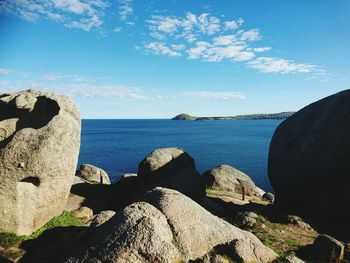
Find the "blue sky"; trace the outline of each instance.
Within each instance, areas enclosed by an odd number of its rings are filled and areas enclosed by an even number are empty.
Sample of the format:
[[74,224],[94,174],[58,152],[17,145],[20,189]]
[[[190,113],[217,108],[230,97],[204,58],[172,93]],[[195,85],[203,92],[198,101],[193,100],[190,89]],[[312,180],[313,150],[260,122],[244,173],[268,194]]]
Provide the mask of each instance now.
[[217,1],[211,0],[155,1],[125,0],[115,1],[93,0],[49,0],[43,1],[21,0],[1,0],[0,5],[0,92],[9,92],[31,88],[52,91],[72,96],[79,108],[83,118],[167,118],[183,112],[199,116],[218,116],[254,113],[267,113],[297,110],[316,100],[339,91],[350,88],[349,74],[350,64],[350,1],[346,0],[295,0],[291,1],[269,0],[235,0]]

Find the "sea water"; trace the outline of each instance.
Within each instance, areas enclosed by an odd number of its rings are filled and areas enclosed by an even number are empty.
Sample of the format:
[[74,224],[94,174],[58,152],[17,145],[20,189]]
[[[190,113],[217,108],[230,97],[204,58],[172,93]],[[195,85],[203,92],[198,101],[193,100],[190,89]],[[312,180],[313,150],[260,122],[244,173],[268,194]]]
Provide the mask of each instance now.
[[164,147],[180,147],[184,149],[194,158],[198,171],[202,173],[221,164],[231,165],[249,175],[256,185],[267,191],[272,191],[267,174],[268,152],[270,141],[275,129],[282,122],[278,120],[205,121],[177,121],[156,119],[158,120],[82,120],[82,136],[79,163],[89,163],[102,168],[107,171],[112,181],[117,181],[123,173],[136,173],[141,160],[154,149]]

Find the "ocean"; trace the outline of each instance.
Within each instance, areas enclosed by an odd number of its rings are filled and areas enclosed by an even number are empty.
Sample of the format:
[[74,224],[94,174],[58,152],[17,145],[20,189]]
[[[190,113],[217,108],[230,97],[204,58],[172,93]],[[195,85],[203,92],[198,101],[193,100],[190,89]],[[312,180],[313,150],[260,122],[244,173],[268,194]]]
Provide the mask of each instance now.
[[198,172],[202,173],[221,164],[231,165],[249,175],[256,185],[267,191],[272,191],[267,174],[267,165],[269,144],[275,129],[280,124],[282,120],[253,120],[231,121],[177,121],[157,119],[153,120],[82,120],[82,134],[79,164],[90,163],[107,171],[112,181],[117,181],[123,173],[136,173],[140,161],[154,149],[164,147],[182,147],[194,158]]

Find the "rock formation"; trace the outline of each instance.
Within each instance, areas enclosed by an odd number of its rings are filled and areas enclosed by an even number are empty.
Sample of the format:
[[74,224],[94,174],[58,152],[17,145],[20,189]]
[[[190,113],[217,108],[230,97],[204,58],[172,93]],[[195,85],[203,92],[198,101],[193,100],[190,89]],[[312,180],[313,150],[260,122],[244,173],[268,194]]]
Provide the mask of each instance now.
[[126,263],[132,262],[136,263],[153,262],[158,262],[173,263],[180,257],[176,247],[173,243],[173,235],[165,217],[160,211],[151,205],[143,202],[138,202],[128,206],[123,210],[119,212],[105,224],[100,227],[91,238],[83,251],[80,255],[69,258],[67,262],[71,263],[76,262],[103,262]]
[[28,90],[23,92],[0,95],[0,227],[0,231],[15,233],[21,235],[28,235],[43,225],[53,217],[58,215],[63,211],[74,177],[80,145],[80,119],[78,111],[70,98],[49,93]]
[[153,205],[161,211],[165,216],[172,230],[177,246],[182,253],[185,260],[194,260],[203,256],[209,252],[214,248],[220,245],[231,243],[228,248],[232,253],[238,262],[271,262],[277,255],[270,249],[264,246],[257,237],[250,233],[240,229],[213,215],[188,197],[174,190],[162,188],[156,188],[144,196],[145,201]]
[[153,151],[139,164],[138,173],[138,177],[142,184],[148,186],[149,189],[158,186],[166,187],[177,190],[189,196],[195,196],[202,193],[201,180],[200,174],[196,171],[194,159],[185,151],[179,148],[161,148]]
[[238,170],[230,166],[226,165],[221,165],[208,171],[203,174],[203,179],[205,182],[206,187],[213,189],[226,191],[235,193],[242,194],[243,190],[245,195],[253,196],[256,192],[256,187],[254,183],[249,176]]
[[322,220],[333,230],[339,227],[339,233],[346,234],[348,239],[350,234],[349,219],[349,214],[346,208],[350,201],[350,122],[350,90],[345,90],[311,104],[302,109],[284,121],[276,130],[271,142],[269,156],[269,178],[276,195],[276,204],[289,209],[293,212],[306,214],[317,223]]
[[273,261],[277,256],[272,250],[266,247],[252,234],[242,230],[213,215],[189,198],[177,191],[163,188],[156,188],[144,196],[143,201],[132,204],[117,213],[114,217],[97,229],[91,238],[76,255],[69,258],[68,263],[88,262],[184,262],[200,258],[219,247],[223,246],[231,252],[233,259],[239,262],[252,262],[261,263]]
[[95,183],[107,184],[111,184],[110,179],[107,173],[102,169],[97,167],[90,164],[82,164],[76,174],[76,176],[80,177],[90,182]]

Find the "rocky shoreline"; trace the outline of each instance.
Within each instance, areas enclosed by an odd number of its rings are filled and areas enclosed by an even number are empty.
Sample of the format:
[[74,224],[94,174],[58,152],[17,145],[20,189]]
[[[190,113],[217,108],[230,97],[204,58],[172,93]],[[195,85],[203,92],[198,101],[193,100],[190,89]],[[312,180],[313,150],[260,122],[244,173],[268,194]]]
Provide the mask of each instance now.
[[[350,122],[350,90],[339,93],[305,108],[282,123],[275,134],[270,147],[269,175],[276,194],[266,193],[255,185],[248,175],[230,166],[224,164],[209,170],[201,175],[196,169],[195,160],[183,149],[174,147],[156,149],[140,161],[137,174],[126,174],[117,183],[111,184],[108,174],[102,169],[91,164],[84,164],[76,171],[77,160],[80,144],[80,123],[79,114],[71,99],[59,95],[30,90],[17,93],[0,95],[0,177],[2,181],[0,197],[0,262],[121,262],[292,262],[347,262],[350,258],[350,248],[347,229],[343,226],[343,235],[339,235],[337,222],[345,222],[347,217],[339,219],[336,206],[332,211],[336,217],[327,217],[327,226],[316,220],[314,214],[304,211],[311,206],[324,214],[323,206],[314,207],[318,200],[327,203],[331,198],[325,192],[311,191],[312,195],[305,196],[304,183],[311,188],[311,183],[299,178],[306,178],[303,172],[288,173],[292,168],[301,166],[302,161],[297,158],[288,158],[291,154],[302,155],[304,159],[304,169],[309,168],[308,174],[319,170],[305,164],[308,159],[306,149],[313,149],[313,141],[317,140],[317,150],[332,149],[329,156],[338,150],[336,159],[330,157],[323,167],[326,172],[317,188],[323,187],[329,172],[326,168],[335,165],[349,157],[346,150],[350,143],[340,135],[347,133]],[[332,182],[332,187],[349,186],[343,176],[347,176],[347,166],[343,165],[333,175],[338,181]],[[331,148],[327,143],[324,149],[320,140],[328,140],[326,129],[336,135],[331,141],[336,147]],[[343,192],[333,200],[345,204],[347,195]],[[326,153],[321,154],[319,160],[314,150],[308,150],[315,155],[315,162],[324,160]],[[280,186],[282,174],[286,174],[286,186]],[[320,120],[314,118],[321,110],[324,117]],[[303,201],[303,205],[295,205],[294,200]],[[334,115],[336,109],[341,109],[341,113]],[[328,235],[334,235],[343,243]],[[296,143],[297,138],[305,143]],[[297,187],[291,177],[300,185]],[[307,126],[308,133],[302,130]],[[302,152],[297,151],[302,146]]]

